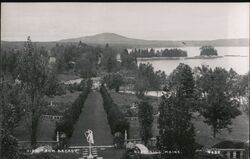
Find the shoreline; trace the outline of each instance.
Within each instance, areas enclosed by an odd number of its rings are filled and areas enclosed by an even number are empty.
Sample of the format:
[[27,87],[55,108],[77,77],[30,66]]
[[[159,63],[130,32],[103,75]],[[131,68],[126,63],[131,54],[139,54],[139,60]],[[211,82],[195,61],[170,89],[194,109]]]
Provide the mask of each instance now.
[[143,61],[152,60],[179,60],[184,59],[184,60],[188,59],[186,60],[191,59],[213,59],[222,58],[225,56],[194,56],[192,57],[142,57],[144,58],[140,57],[136,59],[139,61]]

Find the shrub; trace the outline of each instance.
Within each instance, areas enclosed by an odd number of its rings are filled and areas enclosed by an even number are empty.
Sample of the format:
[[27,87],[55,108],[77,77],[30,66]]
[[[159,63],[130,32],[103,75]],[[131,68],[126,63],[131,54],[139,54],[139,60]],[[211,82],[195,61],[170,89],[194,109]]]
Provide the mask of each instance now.
[[129,123],[126,120],[123,113],[119,110],[118,106],[114,103],[110,95],[104,85],[102,85],[100,91],[102,95],[103,99],[103,102],[104,108],[107,114],[108,121],[110,126],[112,135],[113,135],[117,132],[121,132],[123,134],[125,131],[126,129],[128,132],[129,127]]
[[56,127],[56,131],[62,132],[66,134],[67,138],[70,138],[72,135],[74,129],[74,125],[78,119],[81,113],[81,111],[84,105],[86,99],[91,89],[92,83],[90,79],[87,82],[86,86],[83,88],[82,92],[74,102],[73,102],[71,107],[69,108],[64,112],[62,121],[58,122]]
[[226,158],[218,154],[209,154],[205,152],[196,152],[195,157],[195,159],[224,159]]
[[223,141],[213,146],[213,148],[229,149],[231,148],[234,149],[243,149],[244,147],[244,143],[242,142],[226,141]]
[[58,87],[56,94],[57,95],[61,96],[62,95],[66,94],[66,90],[65,86],[66,88],[65,84],[60,84]]
[[14,159],[18,158],[19,155],[18,150],[18,144],[16,138],[10,134],[6,132],[2,132],[1,137],[1,158],[6,159]]

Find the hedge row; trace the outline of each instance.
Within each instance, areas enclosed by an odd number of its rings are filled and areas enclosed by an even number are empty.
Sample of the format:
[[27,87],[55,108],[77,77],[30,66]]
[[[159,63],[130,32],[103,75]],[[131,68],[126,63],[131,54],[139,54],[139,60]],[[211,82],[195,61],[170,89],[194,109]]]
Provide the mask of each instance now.
[[57,124],[56,129],[56,133],[57,131],[65,133],[67,138],[69,138],[72,136],[74,129],[74,125],[78,119],[81,113],[81,111],[84,105],[86,99],[91,89],[92,83],[92,82],[89,78],[86,83],[84,87],[83,88],[82,92],[72,104],[72,106],[66,110],[63,114],[63,119],[58,123]]
[[100,91],[103,99],[103,103],[105,111],[106,111],[108,120],[111,130],[112,135],[113,135],[117,132],[121,132],[123,134],[126,129],[128,133],[129,125],[129,124],[125,118],[123,113],[120,111],[118,107],[113,101],[105,86],[103,85],[102,84]]

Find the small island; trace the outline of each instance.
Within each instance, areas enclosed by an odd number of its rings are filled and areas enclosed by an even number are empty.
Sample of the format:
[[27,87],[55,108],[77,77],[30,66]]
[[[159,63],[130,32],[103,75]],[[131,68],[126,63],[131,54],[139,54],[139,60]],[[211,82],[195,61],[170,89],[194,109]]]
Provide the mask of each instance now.
[[217,50],[212,46],[208,45],[209,46],[202,46],[200,49],[200,56],[218,56]]

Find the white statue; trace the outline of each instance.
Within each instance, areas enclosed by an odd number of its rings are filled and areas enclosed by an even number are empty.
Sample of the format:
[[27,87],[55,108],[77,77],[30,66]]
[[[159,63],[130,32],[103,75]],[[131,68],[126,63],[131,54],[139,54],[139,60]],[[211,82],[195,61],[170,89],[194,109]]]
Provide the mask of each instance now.
[[93,133],[89,128],[85,133],[85,137],[86,137],[88,143],[94,144]]
[[84,134],[86,138],[88,143],[89,143],[89,156],[86,158],[90,159],[93,159],[93,156],[91,152],[91,144],[94,144],[93,133],[89,128]]

